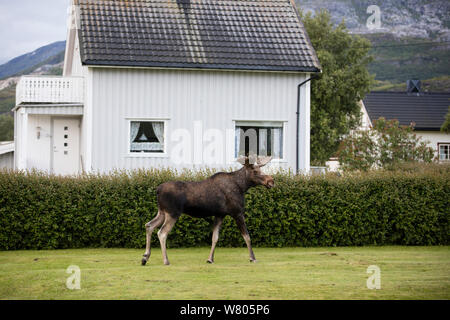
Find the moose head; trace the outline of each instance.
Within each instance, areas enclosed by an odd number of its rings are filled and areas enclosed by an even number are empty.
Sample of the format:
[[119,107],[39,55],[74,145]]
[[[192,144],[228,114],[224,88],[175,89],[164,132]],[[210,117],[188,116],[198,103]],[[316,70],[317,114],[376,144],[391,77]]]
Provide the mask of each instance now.
[[266,175],[262,172],[261,168],[268,164],[272,159],[272,157],[263,157],[252,155],[245,157],[243,156],[237,159],[238,162],[242,164],[244,169],[246,173],[246,180],[249,182],[250,186],[255,186],[262,185],[269,189],[274,186],[274,180],[270,175]]

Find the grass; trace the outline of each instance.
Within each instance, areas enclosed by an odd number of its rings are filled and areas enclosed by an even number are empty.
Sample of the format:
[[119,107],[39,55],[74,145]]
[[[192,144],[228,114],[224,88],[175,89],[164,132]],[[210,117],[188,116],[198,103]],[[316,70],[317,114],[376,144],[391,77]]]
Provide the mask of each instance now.
[[[84,249],[41,251],[0,251],[0,299],[203,299],[404,299],[450,299],[450,247],[392,247],[294,248],[254,248],[259,263],[254,264],[248,263],[246,248],[218,248],[216,252],[216,264],[210,265],[205,263],[210,248],[168,249],[171,266],[163,266],[159,248],[154,249],[149,263],[144,267],[139,264],[143,250],[129,249]],[[69,265],[78,265],[81,270],[81,290],[68,290],[65,284],[68,276],[66,270]],[[369,276],[366,272],[369,265],[377,265],[381,270],[381,290],[369,290],[365,284]]]

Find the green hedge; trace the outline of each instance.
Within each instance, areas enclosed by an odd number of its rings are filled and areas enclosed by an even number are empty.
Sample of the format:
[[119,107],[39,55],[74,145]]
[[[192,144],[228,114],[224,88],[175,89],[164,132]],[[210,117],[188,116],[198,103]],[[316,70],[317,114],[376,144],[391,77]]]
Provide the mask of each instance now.
[[[246,212],[248,228],[254,245],[274,247],[289,246],[334,246],[399,244],[404,245],[449,245],[450,171],[449,166],[434,167],[418,172],[370,172],[363,175],[297,177],[279,174],[275,176],[276,186],[270,190],[260,187],[252,189],[246,196]],[[73,178],[49,176],[39,173],[18,173],[10,171],[0,171],[0,250],[99,247],[117,247],[142,248],[145,244],[145,223],[155,216],[157,209],[155,189],[159,184],[176,178],[182,180],[201,179],[211,172],[178,174],[167,170],[152,170],[127,173],[119,172],[107,176],[95,175]],[[212,219],[196,219],[183,215],[169,236],[168,246],[173,247],[210,245]],[[226,217],[219,242],[219,246],[243,246],[244,242],[231,218]],[[155,231],[153,237],[154,245],[159,245]]]

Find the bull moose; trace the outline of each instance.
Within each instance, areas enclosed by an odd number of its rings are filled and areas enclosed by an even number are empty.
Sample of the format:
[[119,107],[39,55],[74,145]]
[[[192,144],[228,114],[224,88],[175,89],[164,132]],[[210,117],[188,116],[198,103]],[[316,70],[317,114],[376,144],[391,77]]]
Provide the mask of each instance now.
[[275,185],[272,177],[262,173],[261,168],[271,161],[271,157],[242,157],[237,160],[244,166],[239,170],[227,173],[223,172],[217,173],[205,180],[198,182],[192,182],[172,181],[161,184],[157,189],[158,212],[156,217],[146,224],[146,250],[143,256],[142,265],[146,264],[151,254],[151,236],[154,229],[162,225],[158,233],[164,264],[169,265],[166,249],[166,238],[179,217],[184,213],[194,217],[214,217],[211,251],[207,263],[214,263],[214,252],[219,236],[220,228],[225,217],[229,215],[234,219],[248,247],[250,262],[256,262],[244,217],[244,195],[249,188],[261,185],[270,189]]

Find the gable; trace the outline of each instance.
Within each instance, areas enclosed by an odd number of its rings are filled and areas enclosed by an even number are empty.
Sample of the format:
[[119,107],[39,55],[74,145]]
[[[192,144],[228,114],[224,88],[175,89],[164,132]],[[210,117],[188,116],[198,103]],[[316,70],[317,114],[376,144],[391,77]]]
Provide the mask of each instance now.
[[320,64],[293,3],[289,0],[124,0],[117,1],[103,0],[79,0],[80,10],[80,26],[81,60],[84,65],[186,68],[310,72],[320,72]]

